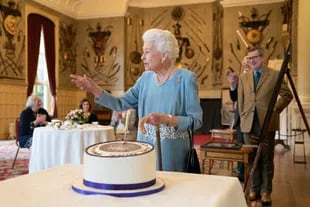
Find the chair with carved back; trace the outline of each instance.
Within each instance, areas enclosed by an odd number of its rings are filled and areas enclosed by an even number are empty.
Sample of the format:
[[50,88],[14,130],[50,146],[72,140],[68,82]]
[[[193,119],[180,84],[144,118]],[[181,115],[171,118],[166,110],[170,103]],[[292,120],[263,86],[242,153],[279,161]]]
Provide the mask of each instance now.
[[15,122],[15,126],[16,140],[16,144],[18,148],[17,149],[14,160],[12,165],[12,169],[14,169],[16,162],[17,157],[20,149],[19,138],[20,140],[20,127],[19,122],[20,124],[20,119],[18,118],[16,118]]

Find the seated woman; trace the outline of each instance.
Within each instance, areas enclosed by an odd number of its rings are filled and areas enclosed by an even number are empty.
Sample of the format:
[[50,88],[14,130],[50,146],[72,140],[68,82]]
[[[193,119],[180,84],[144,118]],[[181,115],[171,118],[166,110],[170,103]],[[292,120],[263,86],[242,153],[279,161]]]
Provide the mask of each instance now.
[[21,112],[20,117],[20,134],[19,141],[20,147],[25,148],[30,148],[32,144],[32,140],[33,132],[35,127],[45,126],[50,119],[50,117],[48,113],[45,109],[41,108],[42,102],[40,97],[36,95],[32,95],[28,97],[26,104],[26,108]]
[[79,108],[82,109],[84,113],[89,113],[90,115],[88,119],[87,123],[97,122],[98,120],[97,115],[95,113],[91,112],[91,105],[88,99],[84,98],[86,99],[82,99],[80,102],[80,104]]

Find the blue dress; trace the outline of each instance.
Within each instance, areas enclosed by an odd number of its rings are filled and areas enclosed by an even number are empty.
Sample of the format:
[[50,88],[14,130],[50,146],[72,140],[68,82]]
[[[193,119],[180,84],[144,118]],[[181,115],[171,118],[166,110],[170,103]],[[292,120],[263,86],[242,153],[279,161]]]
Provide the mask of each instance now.
[[[202,123],[202,110],[200,104],[200,100],[198,96],[198,89],[196,75],[192,72],[185,69],[178,69],[172,78],[160,86],[157,81],[156,74],[152,71],[145,71],[137,81],[134,86],[129,89],[126,93],[119,97],[114,97],[109,93],[104,91],[102,95],[99,99],[95,99],[96,103],[104,106],[116,111],[123,111],[132,108],[136,108],[138,113],[139,120],[150,113],[155,112],[177,116],[178,120],[178,127],[171,127],[164,124],[160,125],[161,146],[162,156],[162,166],[164,171],[175,171],[184,172],[186,160],[186,156],[190,148],[188,130],[190,130],[192,121],[194,122],[194,128],[197,129],[201,127]],[[137,140],[140,141],[144,141],[153,144],[157,151],[156,140],[155,127],[149,124],[144,124],[148,131],[148,134],[142,134],[138,129]]]

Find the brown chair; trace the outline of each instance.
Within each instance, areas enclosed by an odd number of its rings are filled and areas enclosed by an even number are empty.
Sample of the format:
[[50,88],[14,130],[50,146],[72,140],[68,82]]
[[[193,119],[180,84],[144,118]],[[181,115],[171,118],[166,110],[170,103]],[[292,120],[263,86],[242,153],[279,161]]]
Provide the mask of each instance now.
[[20,138],[20,125],[19,127],[20,120],[18,117],[15,121],[15,126],[16,140],[16,144],[18,148],[17,149],[14,160],[12,165],[12,169],[14,169],[16,161],[20,148],[19,140]]
[[[236,130],[231,128],[226,128],[228,129],[214,129],[210,130],[211,134],[211,142],[215,142],[219,141],[216,139],[218,139],[222,140],[220,142],[236,143]],[[210,173],[212,168],[214,160],[210,160],[209,171]],[[228,162],[228,169],[232,169],[233,165],[233,162],[229,161]]]
[[216,141],[216,139],[224,139],[226,141],[231,142],[235,142],[236,140],[236,130],[231,128],[226,128],[228,129],[214,129],[210,130],[211,134],[211,137],[212,141]]
[[229,94],[229,90],[228,88],[224,88],[223,87],[221,96],[222,100],[221,117],[222,123],[220,123],[224,126],[229,126],[225,129],[212,129],[210,130],[212,142],[214,142],[219,141],[215,139],[221,139],[221,141],[229,142],[236,142],[236,131],[237,130],[233,129],[234,124],[235,108],[236,106],[234,102],[232,102]]
[[[221,113],[222,125],[225,126],[229,126],[229,128],[221,129],[212,129],[210,130],[211,136],[211,142],[222,142],[235,143],[237,142],[236,131],[237,130],[233,129],[234,123],[236,103],[232,102],[230,97],[229,90],[230,89],[225,88],[223,89],[222,90],[222,104]],[[232,161],[228,161],[227,169],[232,170],[233,166],[233,162]],[[209,167],[209,173],[210,173],[214,163],[214,160],[210,160]]]

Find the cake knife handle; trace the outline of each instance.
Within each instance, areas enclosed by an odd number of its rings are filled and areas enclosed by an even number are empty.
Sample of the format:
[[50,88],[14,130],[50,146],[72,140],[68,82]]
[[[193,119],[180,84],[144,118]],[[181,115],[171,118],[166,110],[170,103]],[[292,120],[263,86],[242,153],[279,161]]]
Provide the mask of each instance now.
[[128,128],[129,122],[131,111],[129,110],[126,111],[125,123],[124,134],[123,143],[124,145],[127,139]]

